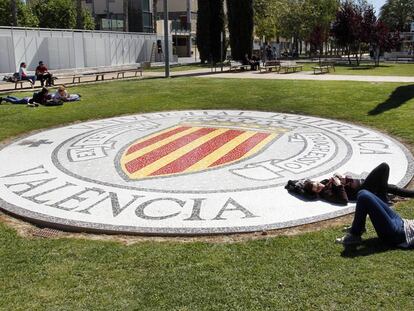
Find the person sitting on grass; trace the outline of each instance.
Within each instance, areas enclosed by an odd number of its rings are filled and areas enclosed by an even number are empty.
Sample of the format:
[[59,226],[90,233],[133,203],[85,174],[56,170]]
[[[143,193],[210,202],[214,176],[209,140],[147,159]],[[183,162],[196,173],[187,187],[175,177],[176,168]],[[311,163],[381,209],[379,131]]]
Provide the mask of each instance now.
[[27,70],[26,72],[26,67],[27,67],[25,62],[23,62],[20,64],[19,73],[18,71],[19,80],[26,80],[34,84],[36,80],[36,75],[28,75]]
[[308,180],[298,181],[290,180],[285,187],[289,192],[295,193],[303,196],[308,199],[322,199],[335,204],[345,205],[350,201],[356,201],[358,190],[365,189],[370,191],[378,196],[384,201],[388,202],[388,193],[402,197],[414,197],[414,191],[397,187],[396,185],[388,184],[389,174],[390,169],[388,163],[381,163],[369,173],[366,179],[356,179],[349,176],[343,176],[336,174],[331,178],[322,180],[320,182],[307,179]]
[[55,103],[59,103],[63,104],[64,102],[68,102],[79,101],[81,96],[77,94],[69,94],[67,91],[65,86],[64,85],[60,85],[52,98]]
[[367,190],[362,190],[358,192],[355,213],[353,221],[348,233],[343,237],[336,239],[336,243],[342,244],[345,246],[354,246],[362,243],[362,235],[366,230],[366,219],[368,214],[380,240],[390,245],[406,248],[414,246],[414,220],[410,220],[404,219],[389,207],[387,203],[371,192]]

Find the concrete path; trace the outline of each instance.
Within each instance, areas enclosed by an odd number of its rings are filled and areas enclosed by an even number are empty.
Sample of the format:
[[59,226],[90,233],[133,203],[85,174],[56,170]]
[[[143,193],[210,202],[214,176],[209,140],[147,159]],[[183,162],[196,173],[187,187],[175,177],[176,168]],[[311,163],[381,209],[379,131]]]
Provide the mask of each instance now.
[[[171,71],[171,77],[184,77],[189,76],[209,78],[223,78],[246,79],[286,80],[302,80],[325,81],[346,81],[369,82],[383,82],[406,83],[414,83],[414,76],[373,76],[351,75],[334,75],[330,74],[318,75],[314,75],[313,72],[302,72],[285,74],[269,73],[262,73],[255,71],[235,72],[221,71],[211,72],[210,68],[202,68],[198,69],[183,71]],[[23,90],[14,90],[14,84],[5,82],[0,82],[0,93],[7,93],[21,91],[30,91],[31,89],[27,83]],[[164,71],[144,71],[143,78],[160,78],[164,77]],[[72,86],[72,77],[60,79],[55,84],[64,84],[68,86]],[[102,81],[96,82],[94,76],[82,77],[82,83],[101,83]],[[106,74],[104,83],[105,82],[118,80],[115,73],[113,74]],[[126,79],[136,79],[133,73],[126,73]],[[37,89],[41,86],[37,83]],[[140,76],[138,79],[142,79]]]
[[302,72],[285,74],[269,73],[260,73],[256,71],[248,71],[244,72],[229,72],[206,75],[202,77],[215,78],[226,78],[249,79],[258,79],[281,80],[302,80],[325,81],[346,81],[369,82],[384,82],[407,83],[414,83],[414,76],[372,76],[352,75],[348,75],[318,74],[316,75],[311,72]]

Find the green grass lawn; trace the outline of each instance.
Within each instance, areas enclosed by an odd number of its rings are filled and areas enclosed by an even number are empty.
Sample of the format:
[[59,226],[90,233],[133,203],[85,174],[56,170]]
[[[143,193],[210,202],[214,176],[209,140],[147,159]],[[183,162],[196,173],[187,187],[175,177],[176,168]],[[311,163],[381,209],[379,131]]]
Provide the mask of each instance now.
[[[379,243],[372,228],[368,228],[368,242],[358,251],[344,253],[342,247],[333,243],[334,239],[342,234],[340,227],[288,237],[271,237],[261,240],[232,243],[180,242],[143,242],[127,246],[119,243],[76,239],[44,239],[19,237],[14,230],[0,223],[0,310],[277,310],[411,310],[413,306],[414,288],[414,252],[395,249],[388,249]],[[82,101],[58,107],[29,108],[4,104],[0,106],[0,141],[33,130],[61,125],[80,120],[96,119],[124,114],[183,109],[241,109],[286,112],[320,116],[358,123],[387,132],[410,144],[414,144],[414,85],[383,83],[292,81],[182,78],[103,83],[76,87],[69,91],[82,93]],[[413,201],[397,205],[397,210],[406,217],[414,218]]]
[[[414,63],[410,64],[402,64],[387,62],[381,62],[377,68],[371,64],[368,65],[363,63],[360,66],[344,64],[335,64],[335,72],[331,72],[330,74],[343,75],[357,75],[380,76],[414,76]],[[304,71],[313,71],[312,67],[318,65],[314,63],[304,63]]]
[[[344,64],[337,64],[335,67],[335,72],[331,72],[331,74],[342,75],[358,75],[381,76],[414,76],[414,63],[410,64],[401,64],[389,62],[381,62],[377,68],[371,64],[368,65],[363,63],[360,66]],[[189,65],[182,65],[172,66],[171,69],[172,72],[177,72],[193,70],[200,69],[209,69],[210,65],[193,64]],[[304,67],[303,68],[304,71],[313,71],[312,67],[317,65],[317,63],[303,63]],[[145,71],[159,72],[163,72],[165,67],[149,68]]]

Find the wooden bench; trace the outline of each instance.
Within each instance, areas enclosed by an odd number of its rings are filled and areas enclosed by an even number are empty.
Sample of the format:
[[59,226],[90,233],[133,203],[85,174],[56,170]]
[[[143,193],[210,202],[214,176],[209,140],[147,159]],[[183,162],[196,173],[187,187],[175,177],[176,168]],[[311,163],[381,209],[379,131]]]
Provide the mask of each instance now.
[[245,65],[239,62],[234,61],[230,61],[229,64],[230,68],[229,66],[229,71],[233,71],[232,70],[236,71],[237,69],[244,70],[248,70],[248,69],[250,65]]
[[72,78],[72,84],[75,84],[75,80],[78,80],[78,83],[81,83],[81,80],[80,80],[82,76],[80,75],[73,75]]
[[124,77],[125,79],[125,73],[132,72],[134,73],[134,77],[137,77],[139,71],[141,78],[143,74],[143,70],[142,67],[139,67],[135,69],[130,69],[122,70],[117,72],[117,79],[119,79],[121,75],[123,79]]
[[324,61],[320,63],[320,66],[323,66],[328,67],[329,72],[330,70],[331,68],[334,72],[336,71],[335,68],[335,64],[334,62],[330,62]]
[[321,74],[325,73],[329,73],[329,67],[327,66],[316,66],[312,67],[312,68],[314,72],[315,75],[318,71]]
[[15,88],[16,90],[19,83],[20,85],[20,89],[23,89],[23,84],[25,83],[29,83],[32,89],[33,87],[34,89],[34,83],[30,82],[32,81],[26,80],[17,80],[13,83],[15,83]]
[[134,73],[134,77],[137,77],[139,72],[141,77],[142,77],[143,73],[143,68],[141,67],[136,67],[138,68],[131,69],[113,70],[97,72],[91,72],[80,74],[75,74],[71,76],[72,80],[72,84],[75,84],[75,82],[81,83],[81,78],[84,77],[91,76],[95,76],[95,81],[104,81],[105,79],[105,75],[110,74],[116,74],[116,79],[125,78],[125,74],[129,72]]
[[262,69],[266,72],[272,72],[272,71],[274,68],[276,72],[279,72],[281,67],[281,65],[280,61],[270,60],[272,61],[266,61],[263,66],[260,66],[259,69],[261,73]]
[[299,65],[295,63],[291,63],[289,64],[283,64],[281,65],[281,69],[284,70],[284,73],[289,73],[290,69],[293,73],[295,72],[304,70],[303,69],[303,65]]

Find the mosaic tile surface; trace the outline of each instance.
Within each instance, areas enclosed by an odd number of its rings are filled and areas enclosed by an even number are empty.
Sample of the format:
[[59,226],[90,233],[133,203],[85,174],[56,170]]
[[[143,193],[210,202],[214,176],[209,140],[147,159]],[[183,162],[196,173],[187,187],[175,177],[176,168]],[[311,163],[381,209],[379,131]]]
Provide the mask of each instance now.
[[41,132],[18,140],[0,150],[0,205],[2,209],[31,221],[56,228],[82,231],[117,232],[142,234],[183,235],[214,234],[259,231],[287,227],[331,218],[353,212],[354,204],[337,206],[320,201],[306,202],[287,193],[284,186],[288,180],[305,178],[320,179],[328,177],[336,172],[343,173],[348,172],[362,176],[383,161],[391,166],[390,182],[404,186],[413,177],[413,158],[404,146],[387,136],[373,130],[333,120],[297,115],[251,111],[229,111],[207,110],[203,111],[175,111],[127,116],[82,123]]

